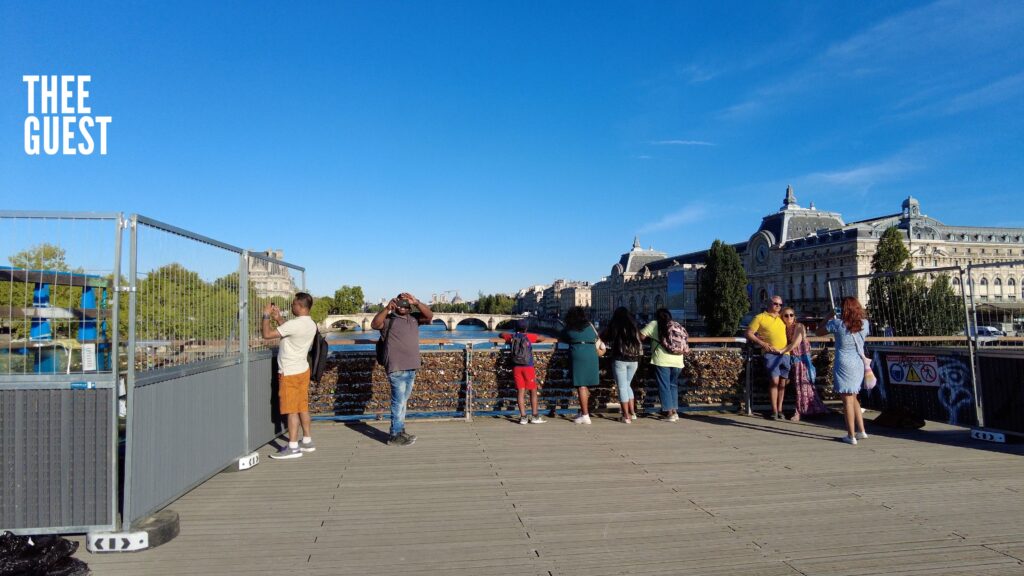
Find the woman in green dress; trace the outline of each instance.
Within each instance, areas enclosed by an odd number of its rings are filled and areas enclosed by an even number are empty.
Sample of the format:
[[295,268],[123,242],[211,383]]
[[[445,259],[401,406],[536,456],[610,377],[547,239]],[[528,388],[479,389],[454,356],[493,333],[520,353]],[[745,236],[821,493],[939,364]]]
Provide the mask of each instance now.
[[594,327],[588,320],[586,310],[579,306],[570,308],[565,317],[565,328],[560,337],[561,341],[569,344],[570,348],[573,385],[578,393],[581,410],[580,415],[573,420],[575,424],[590,424],[589,407],[589,387],[599,385],[599,367],[596,346],[598,335]]

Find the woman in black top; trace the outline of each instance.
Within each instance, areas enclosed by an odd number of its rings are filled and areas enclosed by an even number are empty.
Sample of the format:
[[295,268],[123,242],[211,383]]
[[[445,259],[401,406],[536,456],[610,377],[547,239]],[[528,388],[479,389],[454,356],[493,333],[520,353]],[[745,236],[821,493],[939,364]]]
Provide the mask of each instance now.
[[643,353],[641,340],[638,328],[627,308],[619,307],[614,312],[611,320],[602,337],[603,341],[610,347],[611,355],[613,360],[615,380],[618,388],[623,422],[628,423],[637,419],[636,405],[631,383],[637,370],[640,359]]

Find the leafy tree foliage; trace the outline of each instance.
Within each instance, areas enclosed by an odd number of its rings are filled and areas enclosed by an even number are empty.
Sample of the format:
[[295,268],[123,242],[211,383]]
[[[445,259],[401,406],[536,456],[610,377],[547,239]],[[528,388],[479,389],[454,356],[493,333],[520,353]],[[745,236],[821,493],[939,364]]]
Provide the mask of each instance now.
[[313,306],[310,312],[311,318],[317,323],[322,323],[335,307],[334,299],[330,296],[323,296],[319,297],[315,297]]
[[[30,270],[57,271],[71,271],[66,262],[66,252],[61,246],[46,243],[42,243],[9,256],[8,261],[12,267]],[[33,304],[34,283],[24,282],[0,281],[0,305],[18,308],[30,308]],[[50,287],[50,306],[73,309],[79,307],[82,291],[80,287],[62,286],[58,283]],[[55,337],[74,337],[77,333],[77,322],[52,320],[50,325]],[[31,318],[17,318],[12,320],[10,328],[14,339],[28,337],[31,325]]]
[[710,336],[730,336],[736,333],[743,315],[749,310],[750,304],[746,291],[747,278],[738,254],[732,246],[716,239],[710,248],[705,267],[701,272],[697,296],[697,307],[705,319]]
[[467,313],[471,311],[471,307],[468,303],[462,302],[456,303],[444,302],[442,303],[436,303],[431,305],[431,310],[436,313]]
[[[905,307],[910,298],[914,288],[910,275],[906,274],[873,277],[869,283],[867,310],[869,317],[878,328],[904,326],[905,322],[905,312],[900,311],[901,306]],[[882,234],[872,259],[872,274],[880,274],[904,272],[912,269],[909,252],[902,240],[902,234],[898,228],[890,227]]]
[[868,289],[868,316],[875,326],[874,331],[880,334],[887,331],[899,336],[937,336],[952,335],[964,329],[964,308],[962,298],[954,293],[948,274],[941,274],[932,280],[930,285],[923,274],[912,274],[913,267],[909,251],[903,243],[900,229],[891,226],[882,236],[872,260],[872,273],[881,275],[871,279]]
[[515,305],[515,301],[514,297],[504,294],[498,294],[486,295],[480,294],[478,299],[474,304],[473,309],[473,313],[499,314],[511,314]]
[[333,302],[333,309],[335,313],[342,314],[354,314],[362,311],[364,304],[364,295],[361,286],[352,286],[344,285],[335,291]]

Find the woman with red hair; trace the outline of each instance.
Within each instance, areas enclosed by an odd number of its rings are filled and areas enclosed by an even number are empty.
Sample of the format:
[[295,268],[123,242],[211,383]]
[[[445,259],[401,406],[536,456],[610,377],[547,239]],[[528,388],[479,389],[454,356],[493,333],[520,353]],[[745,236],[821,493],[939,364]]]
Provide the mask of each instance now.
[[[842,398],[848,435],[842,441],[856,446],[858,439],[867,439],[860,403],[857,396],[863,384],[865,375],[864,348],[865,339],[869,332],[869,324],[865,317],[864,309],[856,297],[843,297],[841,308],[842,318],[834,318],[818,328],[817,335],[832,333],[835,341],[835,357],[833,365],[833,388]],[[855,432],[856,427],[861,431]]]

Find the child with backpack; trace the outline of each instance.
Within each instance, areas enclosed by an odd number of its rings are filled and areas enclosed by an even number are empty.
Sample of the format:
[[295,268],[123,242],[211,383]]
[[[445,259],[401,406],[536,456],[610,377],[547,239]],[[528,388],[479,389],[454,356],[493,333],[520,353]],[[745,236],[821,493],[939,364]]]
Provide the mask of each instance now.
[[666,413],[668,422],[678,421],[678,380],[684,365],[683,355],[689,350],[687,341],[688,335],[684,327],[673,319],[668,309],[661,308],[656,311],[656,320],[649,323],[641,330],[641,337],[653,340],[651,362],[655,369],[662,409]]
[[[513,374],[517,392],[520,417],[519,423],[523,425],[530,424],[541,424],[547,422],[538,413],[538,394],[532,347],[532,344],[541,340],[536,334],[527,333],[527,320],[516,320],[514,333],[502,333],[501,336],[506,343],[510,345],[511,359],[513,366]],[[530,390],[531,398],[532,417],[527,417],[525,401],[525,392]]]

